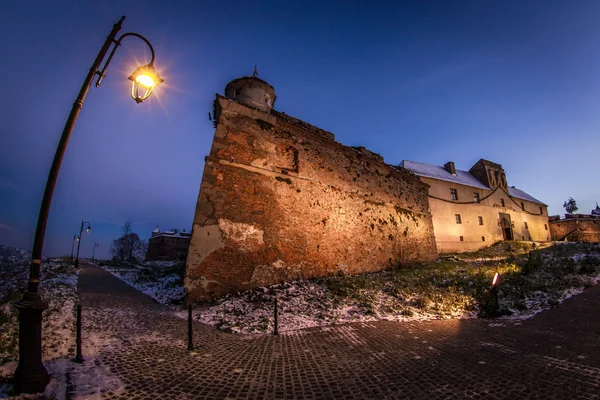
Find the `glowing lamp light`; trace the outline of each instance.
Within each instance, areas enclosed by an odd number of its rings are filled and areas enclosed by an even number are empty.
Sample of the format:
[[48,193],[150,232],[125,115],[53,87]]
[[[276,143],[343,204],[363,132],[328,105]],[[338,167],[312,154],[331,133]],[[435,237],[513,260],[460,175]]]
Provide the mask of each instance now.
[[89,226],[86,230],[87,233],[90,233],[91,232],[91,228]]
[[80,240],[79,236],[76,240],[78,243]]
[[492,286],[495,286],[496,285],[499,274],[496,272],[493,279],[492,284]]
[[147,99],[152,93],[157,86],[164,82],[155,69],[152,63],[139,67],[127,78],[132,81],[132,87],[131,96],[138,104]]

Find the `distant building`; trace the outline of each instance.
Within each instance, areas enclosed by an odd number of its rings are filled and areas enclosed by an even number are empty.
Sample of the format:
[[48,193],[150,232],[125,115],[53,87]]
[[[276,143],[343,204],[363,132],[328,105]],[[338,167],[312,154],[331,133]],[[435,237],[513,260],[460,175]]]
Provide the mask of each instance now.
[[411,161],[403,161],[400,166],[412,172],[429,185],[429,202],[432,216],[437,249],[441,253],[472,251],[489,245],[494,242],[502,240],[547,241],[551,240],[548,224],[547,205],[523,191],[507,184],[505,172],[501,165],[481,158],[469,171],[457,170],[453,162],[449,162],[442,167]]
[[157,226],[150,237],[146,256],[146,261],[168,260],[185,260],[187,256],[191,236],[191,232],[173,230],[161,232]]
[[560,216],[551,216],[549,221],[551,230],[552,239],[558,241],[573,241],[596,242],[600,242],[600,208],[596,202],[596,208],[589,214],[565,214],[564,219],[560,219]]

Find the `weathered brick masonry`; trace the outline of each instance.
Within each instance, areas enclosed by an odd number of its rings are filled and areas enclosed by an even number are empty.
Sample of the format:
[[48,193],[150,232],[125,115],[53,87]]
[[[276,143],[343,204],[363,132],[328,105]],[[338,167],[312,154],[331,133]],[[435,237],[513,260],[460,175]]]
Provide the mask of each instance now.
[[340,273],[351,274],[381,270],[407,261],[430,260],[437,256],[428,201],[428,186],[411,173],[385,164],[381,157],[362,148],[355,149],[336,142],[332,134],[276,111],[264,112],[218,95],[215,104],[216,130],[210,154],[206,160],[193,226],[193,232],[187,260],[186,289],[190,301],[204,300],[230,292],[301,278],[321,277]]

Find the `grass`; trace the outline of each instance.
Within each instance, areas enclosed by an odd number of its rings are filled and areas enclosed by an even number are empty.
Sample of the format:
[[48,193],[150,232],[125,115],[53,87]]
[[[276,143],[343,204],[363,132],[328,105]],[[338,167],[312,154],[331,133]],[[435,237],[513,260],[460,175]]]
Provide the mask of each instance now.
[[[364,309],[365,313],[373,315],[395,313],[408,314],[411,309],[441,317],[477,310],[481,317],[494,317],[526,310],[531,299],[539,296],[538,292],[546,293],[547,301],[550,305],[559,303],[564,292],[572,288],[584,287],[591,282],[586,276],[600,273],[600,246],[591,244],[560,244],[552,247],[535,245],[529,242],[499,242],[489,247],[470,253],[455,254],[441,257],[438,261],[429,263],[417,263],[378,273],[329,278],[322,281],[336,298],[336,304],[351,302]],[[497,272],[501,278],[497,290],[501,300],[497,306],[491,290],[491,281]],[[387,295],[383,306],[381,293]]]
[[[197,313],[197,319],[224,331],[243,333],[268,332],[272,327],[273,300],[277,296],[280,312],[280,330],[293,330],[312,326],[381,319],[402,320],[471,317],[491,318],[508,315],[532,315],[541,310],[558,305],[567,297],[600,280],[600,244],[582,243],[536,244],[529,242],[500,242],[474,252],[439,256],[437,261],[402,265],[390,270],[374,273],[333,277],[291,282],[230,294],[216,300]],[[496,288],[492,290],[492,279],[497,272],[500,276]]]

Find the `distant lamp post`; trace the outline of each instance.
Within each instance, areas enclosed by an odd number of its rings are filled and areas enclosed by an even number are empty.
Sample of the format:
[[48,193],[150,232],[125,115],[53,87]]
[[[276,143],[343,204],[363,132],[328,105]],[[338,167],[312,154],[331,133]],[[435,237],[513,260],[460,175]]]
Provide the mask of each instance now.
[[72,243],[71,260],[75,259],[74,258],[74,246],[76,241],[79,241],[77,240],[77,236],[75,233],[74,236]]
[[93,247],[93,251],[92,260],[94,260],[95,254],[95,250],[98,246],[98,244],[99,243],[95,242]]
[[[49,307],[39,294],[40,268],[45,232],[53,195],[58,175],[68,142],[90,87],[95,76],[99,75],[97,87],[105,76],[105,72],[115,52],[125,37],[135,36],[141,39],[149,46],[152,56],[151,62],[147,64],[145,69],[137,69],[132,76],[134,80],[132,94],[135,101],[139,103],[147,99],[157,86],[163,82],[154,69],[154,51],[147,39],[136,33],[126,33],[116,39],[117,34],[120,30],[125,17],[124,15],[113,27],[92,65],[77,96],[62,132],[48,176],[38,218],[31,260],[28,287],[21,300],[14,305],[19,312],[19,363],[14,375],[15,389],[17,393],[36,393],[44,390],[50,379],[49,375],[42,362],[42,312]],[[101,64],[110,48],[115,44],[105,65],[100,72]],[[146,89],[145,93],[140,93],[140,86]]]
[[82,237],[83,227],[84,229],[85,224],[87,224],[86,232],[89,234],[91,231],[91,226],[89,222],[87,221],[82,220],[79,236],[77,240],[78,242],[78,246],[76,256],[75,264],[75,268],[78,268],[79,264],[79,255]]

